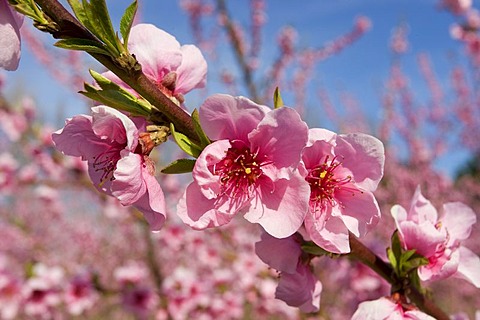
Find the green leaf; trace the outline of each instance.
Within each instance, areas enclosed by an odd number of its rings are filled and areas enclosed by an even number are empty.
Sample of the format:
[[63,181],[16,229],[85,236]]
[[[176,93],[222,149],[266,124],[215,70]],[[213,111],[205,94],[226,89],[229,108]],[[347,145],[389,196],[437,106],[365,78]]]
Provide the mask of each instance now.
[[305,252],[316,256],[320,256],[331,255],[332,253],[321,248],[313,242],[312,241],[308,241],[301,245],[301,249]]
[[120,24],[120,31],[123,38],[123,44],[125,49],[127,49],[129,35],[134,19],[136,13],[138,8],[138,5],[137,0],[135,0],[125,11],[121,19]]
[[110,51],[115,57],[118,56],[123,49],[120,52],[117,47],[117,37],[112,25],[111,21],[105,1],[106,0],[92,0],[89,2],[86,0],[82,0],[84,11],[88,19],[89,29],[96,37],[106,44]]
[[203,149],[199,146],[193,142],[185,135],[179,132],[176,132],[173,123],[171,123],[170,127],[172,136],[177,144],[184,152],[193,157],[198,158],[198,157]]
[[193,159],[179,159],[174,161],[161,170],[162,173],[167,174],[176,174],[187,173],[192,172],[196,161]]
[[201,147],[205,147],[211,143],[210,139],[208,138],[200,124],[199,114],[197,109],[194,109],[191,116],[194,124],[195,130],[200,139],[201,145]]
[[80,0],[68,0],[68,2],[78,20],[80,21],[80,23],[90,30],[90,23],[85,12],[85,8]]
[[273,99],[274,101],[274,109],[280,108],[280,107],[284,106],[284,104],[278,87],[275,88]]
[[397,261],[400,260],[400,256],[402,255],[402,248],[398,232],[396,229],[391,238],[392,249],[393,253],[395,256]]
[[397,259],[395,255],[395,254],[391,248],[387,248],[387,257],[396,273],[398,273],[398,264]]
[[109,52],[104,48],[102,44],[94,40],[83,39],[77,38],[71,38],[69,39],[64,39],[57,41],[54,45],[57,47],[65,49],[85,51],[91,53],[98,53],[100,54],[109,55]]

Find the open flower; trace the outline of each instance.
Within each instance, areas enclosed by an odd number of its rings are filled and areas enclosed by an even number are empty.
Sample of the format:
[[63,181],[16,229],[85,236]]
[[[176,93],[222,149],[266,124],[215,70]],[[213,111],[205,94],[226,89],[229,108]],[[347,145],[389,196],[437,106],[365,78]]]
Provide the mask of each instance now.
[[467,206],[458,202],[451,202],[443,205],[443,215],[439,220],[436,208],[421,194],[420,188],[417,188],[408,212],[400,205],[392,206],[391,213],[396,223],[402,245],[407,250],[415,249],[417,253],[429,259],[429,264],[419,268],[418,272],[420,279],[425,281],[442,279],[453,275],[465,279],[480,289],[480,258],[470,250],[460,244],[469,237],[473,226],[476,221],[476,214]]
[[[134,54],[136,58],[142,66],[142,70],[146,76],[156,83],[165,94],[171,97],[177,97],[181,101],[183,95],[196,88],[203,88],[206,82],[207,64],[199,49],[193,45],[185,45],[181,46],[175,37],[160,29],[150,24],[138,24],[132,27],[128,41],[128,48],[130,53]],[[118,84],[128,89],[131,88],[110,71],[109,71],[103,75]]]
[[275,293],[275,297],[294,307],[299,307],[302,312],[315,312],[319,310],[320,300],[320,296],[322,289],[322,285],[313,273],[309,263],[308,258],[302,257],[301,243],[302,239],[298,233],[283,239],[278,239],[273,237],[266,233],[263,233],[260,241],[255,243],[255,251],[261,260],[273,268],[280,272],[280,280]]
[[23,15],[17,13],[10,7],[7,0],[0,0],[0,67],[6,70],[13,71],[17,69],[19,64],[21,49],[20,28],[23,23]]
[[145,121],[141,119],[135,119],[136,123],[130,118],[118,111],[106,106],[92,107],[92,116],[79,115],[67,120],[65,127],[54,133],[52,138],[57,148],[67,155],[74,156],[79,156],[88,161],[89,175],[98,190],[115,197],[125,206],[132,205],[143,213],[152,230],[160,230],[165,220],[165,202],[164,195],[154,175],[154,164],[139,142],[140,131],[145,131]]
[[308,208],[309,187],[297,170],[301,152],[307,141],[308,128],[293,109],[285,107],[273,110],[255,103],[243,97],[233,97],[226,95],[215,95],[208,98],[200,108],[199,113],[201,123],[207,135],[216,141],[206,147],[197,159],[193,172],[194,181],[189,185],[178,205],[177,212],[185,223],[196,229],[203,229],[227,224],[237,213],[243,213],[245,218],[252,223],[258,223],[271,235],[281,238],[290,236],[301,226]]
[[400,320],[404,319],[419,320],[434,320],[434,318],[424,313],[412,306],[403,304],[399,299],[396,299],[396,294],[391,298],[383,297],[377,300],[361,302],[351,319],[354,320]]
[[309,142],[304,150],[302,158],[304,167],[302,171],[306,181],[310,184],[310,210],[305,219],[305,227],[308,234],[315,243],[324,249],[336,253],[350,253],[349,238],[349,230],[356,236],[363,236],[379,221],[380,211],[373,193],[383,175],[384,157],[384,151],[383,144],[377,139],[367,134],[353,134],[339,135],[324,129],[309,129]]

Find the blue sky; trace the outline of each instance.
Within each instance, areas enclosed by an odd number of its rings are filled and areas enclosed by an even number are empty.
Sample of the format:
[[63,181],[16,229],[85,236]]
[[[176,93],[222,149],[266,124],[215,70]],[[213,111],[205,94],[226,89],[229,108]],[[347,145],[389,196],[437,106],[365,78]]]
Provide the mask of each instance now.
[[[351,30],[355,16],[364,15],[371,19],[374,27],[364,37],[340,54],[320,64],[315,71],[315,76],[310,85],[313,87],[321,85],[334,95],[344,89],[355,96],[373,119],[379,116],[379,100],[380,86],[388,75],[391,58],[388,47],[392,29],[404,20],[410,27],[409,39],[410,47],[408,54],[403,57],[404,72],[410,77],[411,85],[415,90],[419,101],[428,101],[428,92],[426,86],[420,76],[416,59],[417,53],[427,53],[432,59],[435,71],[442,84],[448,87],[448,78],[452,65],[451,58],[452,54],[461,58],[463,53],[459,43],[451,39],[448,28],[454,21],[454,17],[438,8],[438,1],[430,0],[344,0],[328,1],[309,0],[301,1],[271,0],[266,3],[268,20],[264,30],[262,60],[272,61],[277,53],[275,40],[279,29],[286,24],[292,25],[299,32],[298,47],[319,46]],[[55,81],[35,59],[28,48],[24,44],[20,67],[17,72],[7,73],[7,94],[13,98],[20,93],[30,94],[37,100],[44,120],[55,126],[60,126],[64,117],[68,117],[85,110],[85,102],[76,92],[82,88],[70,89]],[[187,18],[180,8],[178,1],[141,0],[142,14],[142,21],[152,23],[176,36],[182,44],[193,42]],[[249,12],[248,1],[230,0],[227,4],[234,18],[247,28]],[[117,27],[122,10],[131,2],[126,0],[107,0],[114,22]],[[310,125],[322,125],[321,112],[315,112],[316,97],[309,97],[309,104],[312,108],[309,112]],[[233,60],[230,50],[226,45],[219,48],[220,66],[229,66]],[[208,94],[223,90],[216,82],[216,78],[209,77]],[[450,173],[464,159],[465,155],[460,154],[445,170]],[[200,103],[199,98],[194,96],[189,101],[195,106]],[[101,67],[90,65],[100,71]]]

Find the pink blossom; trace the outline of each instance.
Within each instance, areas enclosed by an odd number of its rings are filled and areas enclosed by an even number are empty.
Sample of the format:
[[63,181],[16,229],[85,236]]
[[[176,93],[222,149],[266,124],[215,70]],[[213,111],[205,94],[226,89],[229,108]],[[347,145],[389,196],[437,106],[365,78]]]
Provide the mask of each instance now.
[[122,293],[122,306],[128,311],[136,315],[138,319],[148,319],[148,315],[152,312],[158,304],[159,299],[157,295],[154,290],[148,287],[144,286],[135,286],[131,287],[125,287]]
[[[207,64],[200,50],[195,45],[185,45],[181,46],[175,37],[160,29],[150,24],[139,24],[132,27],[128,43],[128,49],[136,58],[142,66],[142,70],[147,77],[157,84],[164,93],[170,96],[176,96],[183,95],[196,88],[203,88],[206,83]],[[103,75],[126,88],[131,88],[110,71]]]
[[6,262],[6,258],[2,255],[0,255],[0,319],[14,319],[17,315],[22,302],[22,296],[21,291],[22,285],[19,279],[9,272],[7,268]]
[[319,310],[320,300],[320,296],[322,289],[321,283],[312,272],[308,259],[302,256],[302,251],[300,245],[302,240],[300,234],[295,234],[287,238],[279,239],[272,237],[266,233],[263,233],[260,241],[255,244],[255,251],[262,261],[280,272],[280,280],[275,293],[276,298],[286,302],[289,306],[299,307],[302,312],[315,312]]
[[382,298],[372,301],[361,302],[351,319],[354,320],[400,320],[404,319],[421,320],[434,320],[434,318],[410,306],[403,306],[401,302],[391,298],[382,297]]
[[83,313],[87,310],[93,307],[99,296],[94,287],[92,280],[92,275],[88,273],[83,273],[75,276],[69,283],[65,291],[64,298],[65,302],[68,312],[72,315],[79,315]]
[[244,97],[234,97],[226,95],[215,95],[208,98],[200,108],[199,113],[202,126],[209,137],[216,141],[206,147],[197,160],[193,172],[194,181],[189,185],[178,205],[177,212],[184,222],[195,229],[203,229],[227,224],[238,213],[243,213],[245,218],[252,223],[259,223],[267,232],[276,237],[286,237],[292,234],[301,226],[308,207],[308,186],[296,169],[300,160],[300,154],[307,141],[307,126],[293,109],[285,107],[274,110],[258,105]]
[[384,158],[384,150],[383,145],[377,138],[364,134],[353,134],[339,135],[324,129],[309,129],[309,141],[303,153],[304,175],[311,188],[310,201],[310,210],[305,219],[305,227],[308,234],[315,243],[326,250],[336,253],[350,253],[349,238],[349,231],[358,237],[364,235],[376,225],[380,217],[380,211],[376,200],[373,194],[383,174]]
[[19,64],[21,49],[20,28],[23,23],[23,15],[17,13],[10,7],[7,0],[0,0],[0,49],[0,68],[7,69],[5,70],[13,71],[17,69]]
[[67,155],[74,156],[79,156],[88,161],[89,173],[90,177],[97,189],[118,199],[123,206],[132,205],[143,213],[146,219],[150,224],[152,230],[160,230],[165,220],[165,202],[163,193],[154,175],[154,164],[143,149],[139,139],[140,132],[145,130],[145,121],[141,119],[135,119],[136,123],[130,118],[118,111],[106,106],[92,107],[92,116],[79,115],[67,120],[65,127],[54,133],[52,138],[57,148]]
[[399,205],[392,206],[391,213],[396,223],[403,247],[408,250],[414,249],[429,260],[429,264],[419,268],[418,272],[420,279],[425,281],[442,279],[452,276],[463,278],[480,288],[480,258],[470,250],[460,244],[470,236],[473,225],[476,221],[476,215],[470,208],[459,202],[450,202],[443,205],[443,214],[440,219],[434,206],[422,195],[419,186],[413,198],[410,208],[408,212]]

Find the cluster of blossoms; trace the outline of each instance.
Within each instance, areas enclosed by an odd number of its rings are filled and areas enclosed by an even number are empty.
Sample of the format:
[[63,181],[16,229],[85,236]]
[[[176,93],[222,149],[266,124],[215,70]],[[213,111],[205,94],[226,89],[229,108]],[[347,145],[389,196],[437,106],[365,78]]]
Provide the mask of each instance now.
[[[248,221],[261,226],[261,238],[255,245],[255,251],[260,259],[278,272],[280,279],[274,293],[275,297],[309,314],[319,310],[322,284],[316,277],[312,261],[316,257],[301,247],[310,242],[331,254],[350,254],[352,237],[363,237],[376,226],[380,218],[380,209],[374,194],[383,175],[385,158],[383,143],[368,134],[337,134],[325,129],[310,129],[294,109],[284,106],[270,108],[243,97],[216,94],[207,98],[198,111],[199,125],[210,141],[199,153],[192,171],[193,180],[186,188],[176,206],[176,213],[183,223],[197,230],[226,226],[239,214]],[[152,231],[165,230],[165,234],[174,238],[176,230],[165,227],[167,210],[164,193],[155,176],[155,164],[151,157],[153,138],[149,129],[152,119],[134,116],[105,105],[91,107],[91,115],[79,115],[67,120],[64,127],[51,135],[57,149],[70,156],[80,157],[87,162],[89,176],[97,190],[116,199],[124,206],[132,206],[142,213]],[[233,289],[230,272],[221,268],[211,274],[213,280],[201,286],[203,268],[196,274],[179,266],[163,277],[153,274],[156,290],[148,281],[148,268],[135,262],[115,270],[113,277],[118,284],[116,291],[126,309],[140,318],[146,318],[164,303],[154,290],[161,291],[169,305],[157,312],[157,318],[220,317],[227,307],[232,312],[226,317],[241,318],[245,303],[251,303],[227,294],[218,299],[214,293]],[[480,260],[474,253],[460,244],[469,236],[476,217],[471,209],[460,203],[445,203],[443,216],[439,221],[435,208],[417,191],[408,212],[400,206],[393,206],[392,212],[404,250],[412,250],[429,262],[418,268],[418,277],[424,281],[442,279],[454,275],[466,279],[478,288]],[[194,89],[205,87],[207,64],[200,51],[193,45],[181,46],[174,37],[152,25],[138,24],[131,29],[128,48],[142,66],[143,73],[176,105],[183,107],[184,95]],[[92,307],[106,289],[100,286],[93,274],[86,272],[75,275],[66,287],[62,285],[64,274],[61,268],[49,269],[42,264],[35,264],[20,290],[19,281],[2,271],[1,293],[7,292],[9,307],[2,309],[3,317],[14,317],[22,304],[22,313],[28,316],[53,316],[60,304],[65,303],[69,314],[77,315]],[[396,292],[390,296],[360,304],[352,319],[433,319],[420,311],[403,296]],[[9,34],[8,42],[19,44],[18,27],[21,23],[2,0],[3,9],[0,18],[6,21],[0,34]],[[0,56],[1,67],[12,70],[17,67],[19,50],[15,45]],[[111,72],[105,72],[104,76],[141,99],[140,95]],[[218,251],[196,247],[194,242],[192,248],[205,255],[210,263],[218,257]],[[15,171],[14,161],[6,155],[0,159],[10,173]],[[251,277],[241,287],[243,291],[257,290]],[[235,257],[245,269],[253,269],[251,260]],[[49,190],[43,188],[42,200],[54,202]],[[363,21],[358,27],[363,31],[367,26]],[[241,242],[232,235],[230,241]],[[265,291],[273,294],[271,285]],[[11,179],[5,178],[1,187]],[[169,242],[160,237],[155,240]]]

